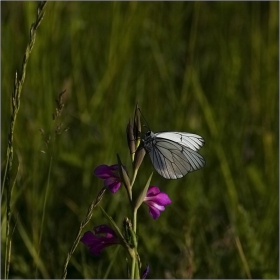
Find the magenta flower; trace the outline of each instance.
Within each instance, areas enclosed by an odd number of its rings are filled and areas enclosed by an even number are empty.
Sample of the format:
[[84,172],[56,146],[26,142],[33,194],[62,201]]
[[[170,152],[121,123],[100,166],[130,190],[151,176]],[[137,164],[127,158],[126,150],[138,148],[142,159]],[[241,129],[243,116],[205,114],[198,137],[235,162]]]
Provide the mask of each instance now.
[[118,164],[115,164],[110,166],[106,165],[101,165],[97,167],[94,171],[95,175],[102,179],[104,179],[104,185],[113,193],[115,193],[120,188],[121,184],[121,179],[118,172],[119,168]]
[[164,206],[169,204],[172,202],[171,201],[166,193],[160,192],[159,188],[155,186],[150,186],[148,190],[145,199],[144,197],[144,201],[149,207],[149,212],[153,219],[157,219],[160,215],[160,211],[164,211],[165,209],[165,207]]
[[80,240],[84,244],[89,247],[89,252],[97,256],[100,255],[101,250],[105,248],[106,247],[117,244],[120,244],[120,241],[116,234],[112,228],[106,225],[99,225],[101,226],[96,226],[93,230],[93,232],[89,231],[85,232],[83,236]]

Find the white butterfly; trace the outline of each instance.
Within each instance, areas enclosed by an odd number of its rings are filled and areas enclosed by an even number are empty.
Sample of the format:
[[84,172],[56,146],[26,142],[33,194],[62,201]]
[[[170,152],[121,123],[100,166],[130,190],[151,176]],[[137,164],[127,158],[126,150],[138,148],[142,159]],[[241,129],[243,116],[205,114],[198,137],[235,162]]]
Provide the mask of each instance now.
[[204,158],[199,154],[196,151],[200,149],[204,144],[204,140],[201,136],[194,134],[182,132],[165,132],[153,133],[152,131],[148,131],[145,135],[143,141],[143,145],[146,151],[150,157],[154,167],[158,173],[162,176],[167,179],[176,179],[181,178],[189,172],[202,168],[205,164]]

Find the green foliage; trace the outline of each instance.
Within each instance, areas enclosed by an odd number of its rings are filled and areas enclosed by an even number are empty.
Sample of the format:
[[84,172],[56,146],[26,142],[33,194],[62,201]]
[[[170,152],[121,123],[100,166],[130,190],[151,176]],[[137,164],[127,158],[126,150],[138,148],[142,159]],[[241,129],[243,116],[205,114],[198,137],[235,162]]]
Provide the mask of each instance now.
[[[126,141],[126,126],[137,102],[153,131],[183,131],[196,133],[205,137],[206,145],[200,150],[206,161],[206,167],[179,180],[166,180],[154,172],[151,184],[158,186],[173,200],[156,222],[150,218],[146,205],[139,208],[138,223],[138,250],[144,267],[147,262],[151,268],[148,278],[278,278],[279,271],[278,212],[279,201],[278,188],[278,96],[279,2],[48,2],[26,70],[26,75],[21,94],[21,104],[14,129],[14,156],[10,179],[14,185],[11,198],[12,230],[10,278],[61,278],[66,258],[89,207],[103,186],[102,181],[94,176],[93,170],[97,165],[117,163],[117,152],[131,174],[130,156]],[[15,72],[20,70],[23,57],[29,38],[29,29],[36,16],[37,2],[1,2],[2,50],[2,128],[1,133],[2,175],[5,169],[11,110],[11,99]],[[96,278],[107,277],[122,278],[126,276],[124,251],[111,247],[103,251],[100,258],[91,256],[85,245],[79,244],[68,265],[68,278]],[[105,192],[101,205],[120,227],[130,205],[127,202],[125,188],[114,194]],[[140,193],[153,169],[147,155],[139,170],[135,185]],[[86,230],[105,222],[102,212],[96,207]],[[57,105],[55,101],[64,89],[64,107],[59,117],[54,121],[52,116]],[[5,248],[6,199],[5,192],[2,201],[2,248]],[[2,268],[6,251],[2,250]],[[54,131],[60,126],[60,134]]]

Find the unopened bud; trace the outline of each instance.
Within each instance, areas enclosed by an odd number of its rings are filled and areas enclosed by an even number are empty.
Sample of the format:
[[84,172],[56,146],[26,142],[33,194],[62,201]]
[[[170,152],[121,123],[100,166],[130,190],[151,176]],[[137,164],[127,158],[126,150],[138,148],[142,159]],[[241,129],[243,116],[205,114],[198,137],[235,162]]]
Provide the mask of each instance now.
[[135,140],[135,144],[136,148],[137,149],[140,144],[141,136],[140,137],[141,133],[141,122],[140,113],[139,109],[138,104],[136,104],[134,116],[134,124],[133,128]]
[[137,150],[135,154],[134,165],[134,170],[138,170],[141,164],[146,153],[145,148],[140,145]]
[[128,125],[127,126],[127,131],[126,129],[127,135],[127,141],[130,152],[132,156],[132,159],[134,159],[134,155],[136,150],[135,143],[135,138],[134,133],[133,124],[130,118]]

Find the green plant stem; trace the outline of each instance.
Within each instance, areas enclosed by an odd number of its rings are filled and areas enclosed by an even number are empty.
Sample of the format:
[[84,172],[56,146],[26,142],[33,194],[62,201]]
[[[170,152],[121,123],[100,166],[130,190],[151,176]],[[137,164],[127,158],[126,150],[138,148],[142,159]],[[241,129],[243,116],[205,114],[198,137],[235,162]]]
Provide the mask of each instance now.
[[14,85],[14,90],[12,94],[12,111],[9,132],[8,136],[7,157],[4,176],[3,180],[2,191],[5,187],[6,191],[7,200],[6,219],[6,242],[5,265],[5,269],[4,276],[7,280],[9,274],[10,260],[11,253],[10,250],[11,246],[10,230],[11,208],[10,204],[11,202],[10,172],[11,172],[13,159],[13,137],[16,119],[19,111],[20,105],[20,98],[23,84],[25,80],[26,70],[27,64],[32,50],[35,42],[36,34],[37,29],[41,22],[43,18],[44,14],[44,10],[46,3],[46,1],[38,3],[37,16],[35,22],[31,25],[30,32],[30,36],[23,60],[21,74],[19,78],[16,71]]
[[240,256],[248,279],[252,279],[252,278],[249,265],[243,250],[239,237],[235,237],[235,242]]
[[134,209],[133,216],[133,230],[136,235],[137,223],[137,210],[139,209]]
[[[135,245],[134,243],[134,248],[135,254],[133,260],[132,258],[131,273],[131,279],[135,279],[135,274],[137,277],[137,274],[139,275],[139,270],[138,273],[136,272],[136,270],[138,266],[136,266],[137,262],[136,258],[137,258],[138,253],[137,252],[137,241]],[[133,214],[133,230],[135,235],[136,235],[137,223],[137,209],[134,209]]]
[[102,199],[104,194],[106,190],[106,187],[102,187],[104,188],[101,190],[96,198],[91,204],[88,210],[88,212],[85,218],[80,225],[80,227],[77,234],[74,242],[70,251],[67,256],[64,266],[62,277],[62,279],[65,279],[67,275],[67,270],[68,264],[75,250],[79,243],[82,233],[83,228],[85,227],[90,220],[92,216],[93,209],[99,204]]
[[[52,166],[52,162],[53,158],[51,155],[50,160],[49,169],[48,173],[48,177],[47,186],[44,198],[43,213],[41,223],[40,230],[40,234],[38,248],[38,257],[40,257],[40,249],[42,237],[44,231],[43,229],[45,217],[46,206],[48,194],[50,182],[50,177]],[[38,265],[36,268],[36,274],[35,272],[36,278],[37,278]]]
[[134,279],[135,271],[136,262],[136,258],[133,258],[132,260],[131,275],[131,279]]
[[108,276],[110,272],[111,271],[114,264],[117,258],[119,249],[122,247],[118,246],[117,246],[114,253],[113,252],[113,256],[112,260],[108,266],[105,273],[103,277],[103,279],[108,279]]

